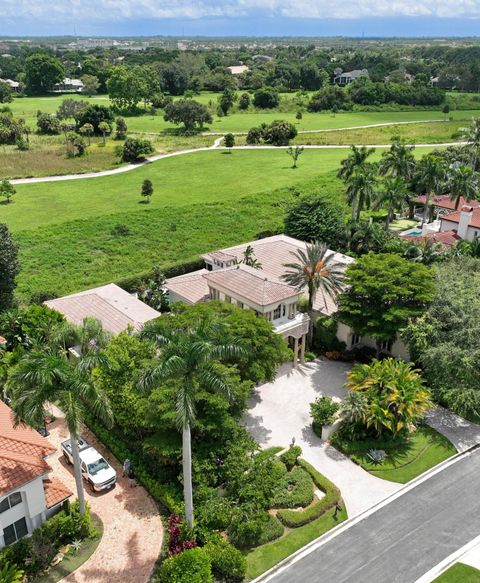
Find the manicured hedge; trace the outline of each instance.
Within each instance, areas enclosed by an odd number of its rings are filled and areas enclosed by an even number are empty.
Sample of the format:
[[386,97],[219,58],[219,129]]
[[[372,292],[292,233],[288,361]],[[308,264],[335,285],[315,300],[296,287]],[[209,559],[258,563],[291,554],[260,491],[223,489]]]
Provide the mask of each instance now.
[[297,463],[302,468],[309,473],[317,488],[325,492],[325,496],[320,500],[311,506],[302,511],[295,511],[284,509],[278,511],[277,516],[286,527],[295,528],[306,524],[318,518],[341,501],[340,490],[324,476],[318,472],[315,468],[303,459],[299,459]]
[[183,514],[184,509],[183,504],[179,490],[173,484],[163,484],[152,478],[144,462],[131,450],[129,450],[125,443],[116,437],[97,420],[93,416],[87,415],[86,424],[111,451],[118,460],[122,461],[128,458],[131,462],[135,472],[135,476],[139,483],[143,485],[154,499],[164,506],[170,514]]
[[[273,503],[274,506],[280,508],[289,508],[306,507],[313,501],[313,488],[312,479],[308,472],[299,467],[295,467],[292,471],[286,474],[282,484],[275,496]],[[291,491],[287,490],[289,485],[292,489]]]

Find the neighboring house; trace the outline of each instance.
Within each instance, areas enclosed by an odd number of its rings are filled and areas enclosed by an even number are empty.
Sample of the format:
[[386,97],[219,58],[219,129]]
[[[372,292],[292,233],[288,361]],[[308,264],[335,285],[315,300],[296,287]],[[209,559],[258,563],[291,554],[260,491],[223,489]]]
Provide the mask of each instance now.
[[341,86],[346,86],[353,82],[361,77],[369,77],[368,69],[363,69],[361,70],[354,70],[347,72],[342,72],[334,77],[334,83],[335,83]]
[[129,328],[138,331],[146,322],[161,316],[158,312],[141,301],[134,295],[130,294],[115,284],[110,284],[103,286],[44,302],[49,307],[64,315],[67,321],[80,326],[85,318],[92,317],[100,321],[104,329],[112,334],[117,335]]
[[[429,203],[431,210],[431,216],[435,218],[439,218],[455,210],[455,205],[456,203],[448,194],[431,198]],[[418,195],[413,202],[413,213],[417,218],[421,219],[423,215],[423,212],[426,199],[426,195]],[[480,201],[472,200],[467,200],[462,197],[461,196],[458,207],[460,209],[464,206],[470,206],[474,208],[480,207]]]
[[480,206],[473,207],[472,205],[465,204],[467,205],[462,206],[460,211],[456,211],[449,214],[443,215],[440,221],[440,235],[446,232],[449,233],[455,233],[457,238],[465,240],[469,242],[480,236]]
[[4,79],[0,78],[0,83],[4,83],[8,85],[9,85],[12,91],[17,93],[21,91],[20,83],[16,81],[9,79]]
[[[272,322],[275,331],[287,340],[294,353],[294,367],[298,360],[304,361],[305,345],[309,322],[308,316],[298,311],[298,304],[301,298],[306,296],[305,290],[299,290],[285,283],[282,277],[288,270],[285,263],[296,263],[296,258],[292,255],[299,250],[306,251],[306,243],[282,234],[201,255],[205,263],[205,268],[191,273],[168,279],[166,285],[171,302],[180,301],[190,305],[215,299],[234,304],[243,309],[249,309]],[[340,324],[338,331],[339,339],[346,343],[347,349],[362,344],[375,347],[374,339],[359,338],[348,326]],[[330,316],[337,312],[337,303],[319,290],[314,302],[314,310],[316,314]],[[246,247],[251,247],[254,252],[254,259],[258,262],[259,268],[249,267],[243,263]],[[355,260],[351,257],[332,251],[335,261],[346,267]],[[391,345],[391,353],[403,357],[407,351],[397,342]]]
[[45,460],[57,450],[46,439],[30,427],[21,425],[15,427],[13,410],[0,400],[0,548],[13,543],[25,536],[29,535],[60,508],[63,502],[72,496],[72,492],[58,479],[50,476],[52,469]]
[[249,67],[245,65],[234,65],[236,66],[231,66],[227,67],[233,75],[239,75],[249,70]]
[[55,84],[53,90],[55,92],[81,92],[84,86],[83,82],[79,79],[64,78],[61,82]]

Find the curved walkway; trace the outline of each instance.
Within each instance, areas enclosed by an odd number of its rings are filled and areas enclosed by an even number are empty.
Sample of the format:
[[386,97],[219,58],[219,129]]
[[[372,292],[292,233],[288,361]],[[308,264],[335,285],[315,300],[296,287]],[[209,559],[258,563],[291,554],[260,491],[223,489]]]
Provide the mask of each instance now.
[[[199,148],[188,149],[166,154],[160,154],[149,157],[145,161],[134,164],[130,164],[113,169],[96,172],[31,178],[14,179],[9,182],[16,185],[63,181],[70,180],[77,180],[102,177],[120,174],[134,170],[151,163],[167,158],[199,152],[215,150],[230,150],[230,149],[220,145],[224,135],[217,138],[212,146]],[[247,145],[245,146],[236,146],[234,150],[279,150],[288,148],[291,146],[255,145]],[[445,143],[419,144],[410,144],[418,148],[428,148],[464,145],[468,142],[447,142]],[[306,149],[350,149],[352,145],[305,145],[295,144]],[[381,149],[384,148],[389,148],[392,144],[368,144],[369,147]],[[357,148],[363,145],[358,143]]]
[[[90,431],[84,428],[81,434],[116,468],[118,481],[114,489],[101,493],[93,493],[85,487],[85,496],[93,512],[102,519],[104,530],[102,540],[91,557],[73,573],[62,579],[62,583],[112,583],[113,581],[133,583],[148,583],[162,546],[163,530],[161,519],[155,503],[141,485],[130,489],[127,478],[122,478],[122,469],[120,463],[105,448]],[[74,492],[76,492],[73,468],[65,463],[59,444],[69,436],[61,411],[55,408],[56,421],[47,427],[50,432],[49,441],[57,448],[57,452],[48,460],[56,475]]]

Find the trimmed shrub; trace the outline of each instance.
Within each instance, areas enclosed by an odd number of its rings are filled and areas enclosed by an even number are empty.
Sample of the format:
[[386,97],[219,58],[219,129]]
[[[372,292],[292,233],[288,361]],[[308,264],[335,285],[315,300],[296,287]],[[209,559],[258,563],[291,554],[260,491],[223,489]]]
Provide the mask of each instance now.
[[165,560],[161,567],[159,575],[160,582],[165,583],[213,583],[213,578],[210,559],[208,555],[202,548],[195,548],[186,550]]
[[316,434],[321,436],[322,427],[326,425],[331,425],[335,419],[335,414],[339,409],[339,404],[334,402],[330,396],[323,396],[318,398],[312,403],[310,405],[310,412],[313,420],[312,425]]
[[300,446],[291,446],[286,452],[282,454],[280,459],[286,466],[289,471],[294,467],[297,462],[298,457],[302,455],[302,450]]
[[318,472],[315,468],[303,459],[298,459],[298,465],[308,472],[317,488],[321,490],[325,493],[324,497],[316,503],[302,511],[296,511],[285,509],[279,510],[277,514],[278,517],[284,525],[290,528],[296,528],[306,524],[318,518],[332,508],[341,501],[341,497],[339,489],[323,475]]
[[276,494],[273,503],[275,507],[282,508],[289,508],[306,507],[313,501],[313,482],[311,476],[303,469],[299,467],[295,467],[292,471],[286,474],[283,484]]
[[230,583],[240,583],[245,578],[247,564],[245,558],[240,551],[219,535],[214,535],[204,548],[205,551],[210,558],[212,573],[216,579]]
[[123,146],[122,151],[122,160],[125,162],[136,162],[144,160],[148,155],[154,152],[154,148],[151,141],[139,138],[127,138]]
[[227,531],[229,538],[234,545],[240,548],[248,548],[257,546],[271,541],[277,538],[283,534],[283,527],[277,519],[266,512],[253,509],[247,509],[239,507],[237,512],[233,516]]

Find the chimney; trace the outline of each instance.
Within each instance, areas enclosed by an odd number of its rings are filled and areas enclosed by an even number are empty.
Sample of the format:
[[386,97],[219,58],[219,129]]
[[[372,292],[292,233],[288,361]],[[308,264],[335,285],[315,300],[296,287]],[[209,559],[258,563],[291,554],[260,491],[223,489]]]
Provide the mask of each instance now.
[[473,207],[466,205],[461,208],[460,217],[457,234],[462,239],[466,239],[467,235],[468,227],[470,223],[472,217],[473,211]]

